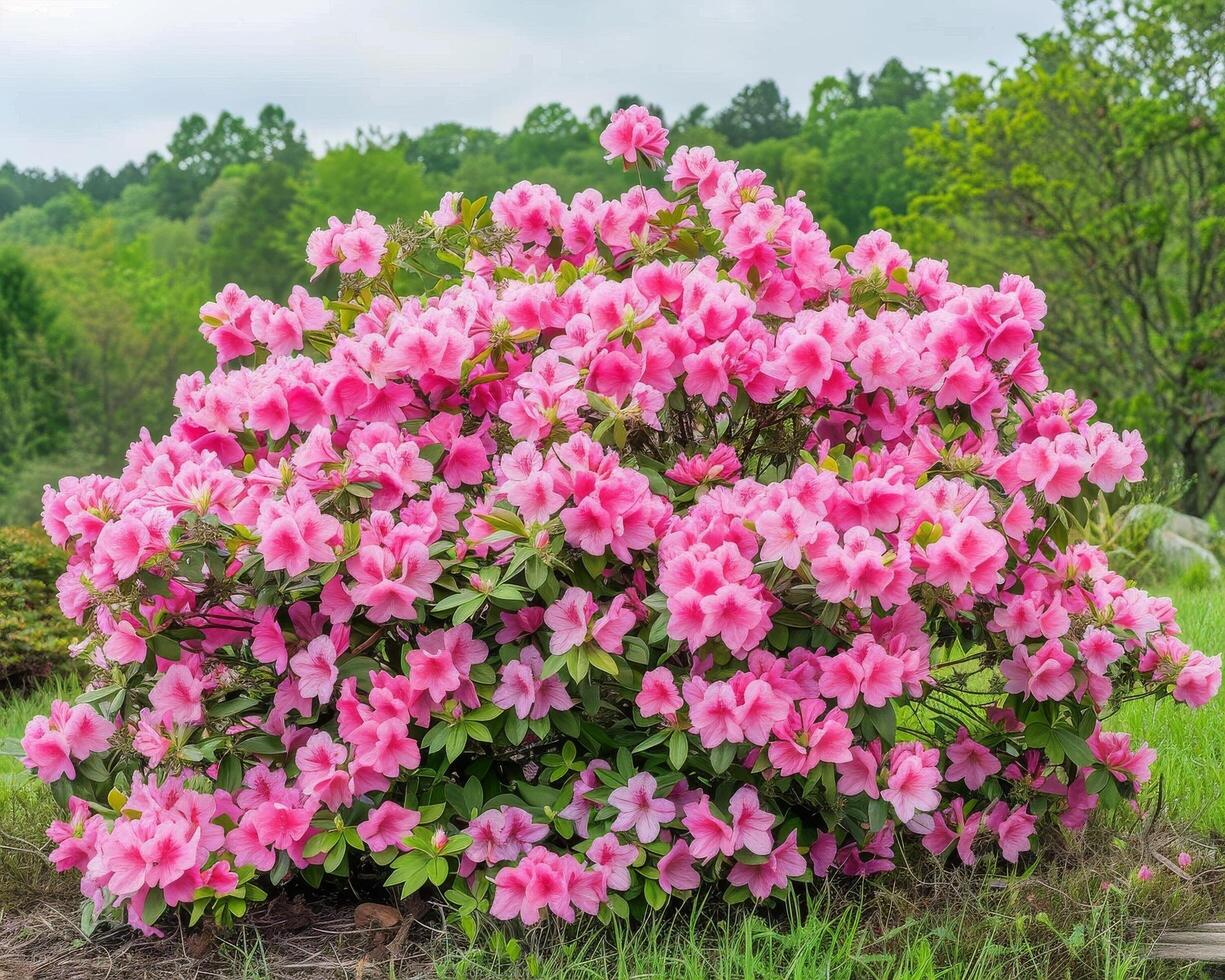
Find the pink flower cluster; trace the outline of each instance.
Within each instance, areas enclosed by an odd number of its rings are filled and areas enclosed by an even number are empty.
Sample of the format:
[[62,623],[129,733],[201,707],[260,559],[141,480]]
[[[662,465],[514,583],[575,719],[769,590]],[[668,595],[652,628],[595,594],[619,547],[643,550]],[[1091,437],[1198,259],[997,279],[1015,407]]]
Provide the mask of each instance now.
[[[1180,640],[1173,607],[1112,573],[1101,550],[1066,539],[1068,502],[1141,479],[1145,453],[1136,432],[1117,432],[1071,392],[1047,393],[1037,347],[1046,301],[1029,279],[1008,275],[988,287],[951,283],[943,262],[913,258],[881,231],[836,250],[799,195],[782,199],[764,177],[703,147],[680,147],[666,172],[672,195],[638,187],[616,200],[521,182],[483,206],[452,193],[416,230],[386,229],[363,211],[312,234],[307,253],[316,272],[339,264],[339,297],[319,300],[297,287],[284,307],[228,286],[200,314],[220,367],[179,380],[170,432],[136,440],[120,475],[67,478],[44,494],[44,528],[70,555],[58,592],[98,678],[80,702],[29,722],[25,760],[70,810],[51,830],[56,867],[81,870],[85,895],[148,929],[167,905],[226,918],[292,874],[313,885],[369,862],[405,891],[439,885],[461,919],[479,909],[505,919],[633,916],[710,884],[732,899],[777,897],[813,878],[886,872],[908,846],[968,863],[1029,860],[1045,822],[1079,830],[1095,809],[1133,798],[1152,771],[1154,752],[1100,723],[1112,698],[1143,695],[1202,706],[1220,689],[1221,661]],[[600,139],[611,158],[654,164],[666,155],[666,131],[645,109],[621,110]],[[400,295],[405,254],[414,268],[437,269],[438,285],[422,295]]]

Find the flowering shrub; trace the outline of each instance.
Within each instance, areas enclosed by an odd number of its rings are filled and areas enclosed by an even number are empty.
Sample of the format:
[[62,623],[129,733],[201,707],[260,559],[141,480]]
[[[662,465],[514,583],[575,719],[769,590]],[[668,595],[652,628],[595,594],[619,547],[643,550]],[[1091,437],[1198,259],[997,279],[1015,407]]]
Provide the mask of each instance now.
[[[88,693],[29,723],[25,760],[69,808],[51,829],[56,867],[81,871],[83,893],[149,931],[168,905],[228,922],[290,874],[311,882],[373,871],[406,894],[432,883],[469,930],[479,910],[506,919],[636,916],[712,882],[731,900],[766,900],[814,877],[883,873],[908,840],[947,860],[1022,860],[1046,827],[1082,828],[1093,809],[1134,795],[1155,755],[1101,724],[1124,698],[1167,696],[1197,707],[1217,693],[1221,664],[1180,641],[1172,606],[1113,575],[1099,550],[1067,539],[1088,494],[1140,479],[1145,453],[1136,432],[1116,432],[1071,392],[1048,393],[1034,340],[1045,312],[1043,294],[1023,276],[973,288],[949,282],[944,262],[912,258],[879,230],[833,250],[799,195],[781,201],[760,172],[681,146],[666,172],[673,196],[638,186],[616,200],[521,183],[488,202],[450,194],[416,225],[384,228],[364,211],[313,233],[306,252],[317,273],[339,264],[339,297],[322,301],[298,286],[284,307],[228,286],[200,314],[219,369],[180,379],[171,434],[135,442],[121,477],[68,478],[45,493],[45,529],[72,556],[58,589],[63,610],[88,632],[78,651],[96,667]],[[636,106],[618,113],[600,142],[629,168],[661,163],[667,136],[657,119]],[[411,276],[420,293],[402,297],[395,285]]]

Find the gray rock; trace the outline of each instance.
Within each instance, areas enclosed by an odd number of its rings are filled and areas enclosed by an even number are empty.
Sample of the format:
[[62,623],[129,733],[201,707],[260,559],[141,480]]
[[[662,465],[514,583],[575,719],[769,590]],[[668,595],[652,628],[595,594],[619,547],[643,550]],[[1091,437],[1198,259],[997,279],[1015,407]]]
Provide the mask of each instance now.
[[1215,550],[1220,544],[1222,537],[1222,533],[1216,530],[1205,520],[1176,511],[1171,511],[1164,525],[1165,529],[1208,550]]
[[1225,540],[1225,533],[1214,529],[1207,521],[1178,511],[1164,505],[1153,503],[1141,503],[1133,506],[1128,509],[1123,519],[1125,526],[1141,520],[1159,529],[1165,529],[1208,550],[1218,549]]
[[1210,578],[1214,580],[1219,579],[1222,573],[1221,563],[1213,553],[1203,546],[1174,532],[1168,524],[1156,530],[1150,539],[1150,546],[1159,565],[1168,571],[1180,574],[1198,565],[1206,568]]

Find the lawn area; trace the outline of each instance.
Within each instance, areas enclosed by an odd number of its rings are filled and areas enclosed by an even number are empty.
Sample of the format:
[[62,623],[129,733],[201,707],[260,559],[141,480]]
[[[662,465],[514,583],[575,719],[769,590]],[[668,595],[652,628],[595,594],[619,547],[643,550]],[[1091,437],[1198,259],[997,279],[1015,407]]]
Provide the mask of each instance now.
[[[1126,730],[1158,751],[1154,780],[1149,784],[1147,799],[1153,800],[1160,780],[1164,806],[1176,822],[1225,835],[1225,783],[1219,778],[1225,767],[1225,702],[1220,696],[1202,708],[1192,711],[1168,699],[1159,702],[1139,701],[1127,704],[1109,726]],[[1193,590],[1169,584],[1153,591],[1168,594],[1173,599],[1186,643],[1209,654],[1225,651],[1225,585]]]
[[[51,873],[43,857],[42,828],[55,812],[49,793],[12,758],[0,756],[0,972],[26,961],[43,963],[39,977],[100,976],[118,969],[124,977],[182,976],[253,980],[285,976],[442,977],[458,980],[492,980],[516,976],[593,980],[601,978],[860,978],[946,980],[1001,977],[1211,977],[1206,968],[1149,960],[1147,942],[1169,922],[1191,923],[1213,918],[1225,893],[1216,846],[1225,830],[1225,793],[1217,776],[1225,767],[1225,705],[1219,700],[1196,712],[1171,702],[1130,704],[1112,721],[1157,748],[1160,755],[1146,801],[1148,817],[1162,779],[1162,813],[1159,821],[1116,819],[1046,850],[1043,862],[1018,875],[940,869],[930,860],[901,870],[869,888],[843,882],[825,886],[770,918],[695,901],[681,910],[669,907],[640,926],[604,930],[594,924],[563,932],[547,925],[515,940],[490,927],[473,941],[440,926],[428,911],[392,954],[386,953],[386,938],[353,929],[355,898],[293,906],[288,917],[303,920],[286,929],[284,909],[197,943],[180,935],[161,941],[139,939],[126,930],[101,930],[85,943],[77,925],[75,881]],[[1164,588],[1176,601],[1187,641],[1211,652],[1225,647],[1225,591]],[[0,699],[0,738],[19,738],[28,717],[75,693],[72,681],[56,680],[31,693]],[[1197,859],[1187,879],[1177,877],[1159,861],[1188,849]],[[1135,870],[1144,862],[1156,869],[1151,882],[1139,881]]]

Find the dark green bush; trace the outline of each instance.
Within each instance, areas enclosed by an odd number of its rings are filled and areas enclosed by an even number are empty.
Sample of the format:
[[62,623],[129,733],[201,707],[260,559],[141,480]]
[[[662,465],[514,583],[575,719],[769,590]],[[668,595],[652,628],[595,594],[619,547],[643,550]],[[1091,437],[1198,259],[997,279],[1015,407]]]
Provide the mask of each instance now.
[[57,604],[55,582],[65,569],[66,556],[46,539],[41,530],[21,527],[0,527],[0,686],[18,686],[70,667],[69,645],[79,634],[77,627],[63,616]]

